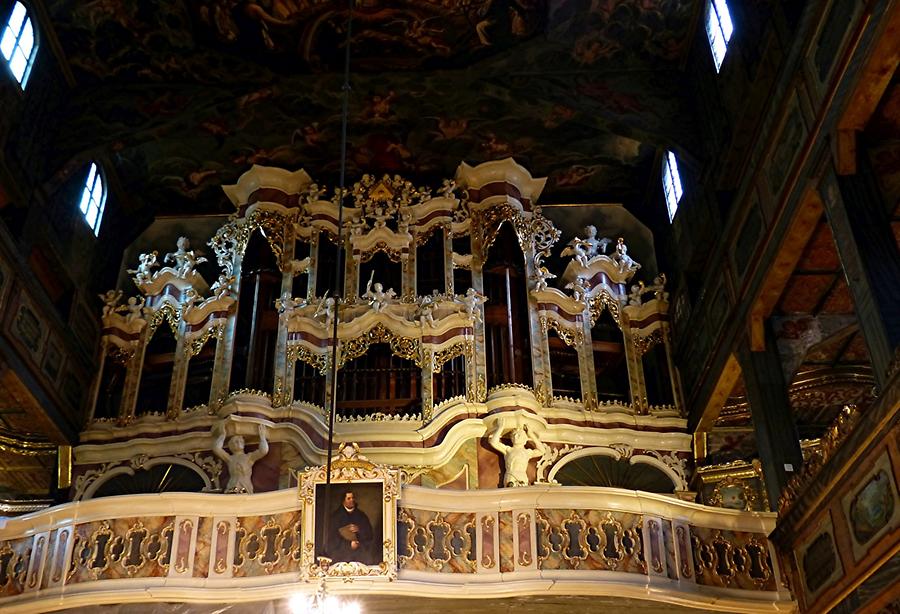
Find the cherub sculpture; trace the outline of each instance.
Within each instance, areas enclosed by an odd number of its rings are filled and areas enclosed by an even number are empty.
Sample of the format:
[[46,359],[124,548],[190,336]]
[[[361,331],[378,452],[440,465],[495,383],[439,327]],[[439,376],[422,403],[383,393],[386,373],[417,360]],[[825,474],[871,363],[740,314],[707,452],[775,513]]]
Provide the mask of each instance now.
[[589,225],[584,228],[585,238],[575,237],[561,253],[561,257],[574,256],[576,261],[583,266],[588,266],[588,262],[600,253],[605,254],[607,246],[612,241],[608,238],[596,239],[597,231],[596,226]]
[[566,285],[564,289],[571,289],[573,292],[573,297],[576,301],[583,302],[587,296],[589,289],[587,286],[587,282],[584,278],[579,276],[572,282]]
[[275,300],[275,305],[279,312],[280,313],[290,313],[297,309],[305,306],[307,301],[303,298],[292,298],[290,291],[285,291],[280,298]]
[[317,202],[321,199],[322,194],[324,194],[325,190],[319,188],[318,184],[312,182],[307,189],[306,200],[307,204],[313,204]]
[[313,315],[314,318],[318,318],[322,314],[324,317],[326,328],[330,328],[335,316],[335,301],[333,297],[328,297],[326,293],[319,302]]
[[139,264],[137,268],[127,270],[127,273],[134,275],[134,279],[137,284],[149,282],[153,274],[152,269],[160,266],[157,261],[158,251],[154,251],[147,253],[143,253],[139,255]]
[[421,298],[419,302],[418,318],[421,326],[424,327],[426,324],[433,327],[434,323],[433,313],[437,299],[436,295],[427,296],[427,295]]
[[535,281],[535,291],[544,291],[548,289],[548,280],[555,278],[557,275],[550,273],[546,266],[541,265],[536,268],[534,277]]
[[466,316],[477,322],[482,322],[482,315],[479,306],[485,303],[488,299],[483,295],[479,293],[474,289],[470,287],[466,292],[466,294],[462,296],[460,300],[463,306]]
[[197,304],[203,301],[202,297],[192,288],[187,288],[184,293],[184,297],[182,300],[182,318],[187,318],[192,311],[196,308]]
[[616,264],[620,272],[635,271],[640,268],[641,265],[635,262],[627,253],[627,247],[622,236],[618,240],[612,259]]
[[174,262],[176,271],[179,277],[186,278],[190,276],[196,266],[208,261],[207,259],[190,249],[190,240],[183,236],[178,238],[177,243],[177,250],[172,253],[167,253],[164,258],[164,262]]
[[[536,433],[529,431],[527,425],[516,426],[512,431],[511,440],[513,445],[508,445],[501,442],[501,436],[508,430],[498,423],[489,441],[491,446],[504,456],[505,471],[503,479],[503,487],[529,486],[529,481],[527,473],[529,462],[533,459],[542,457],[547,453],[547,449]],[[534,448],[526,448],[529,439],[534,442]]]
[[98,295],[101,300],[104,304],[102,310],[102,316],[106,317],[120,310],[119,302],[123,294],[122,290],[110,290],[101,295]]
[[143,297],[133,297],[128,298],[126,309],[126,322],[131,322],[142,317],[145,300]]
[[255,462],[265,456],[269,450],[266,434],[265,425],[259,424],[258,431],[260,441],[258,450],[248,453],[244,451],[245,445],[244,437],[236,434],[230,438],[228,444],[229,451],[225,450],[223,445],[225,440],[226,434],[223,420],[214,429],[216,436],[212,449],[213,453],[225,462],[229,472],[229,479],[225,491],[227,493],[253,493],[252,476],[252,469]]
[[224,274],[220,274],[217,280],[212,285],[211,290],[216,300],[220,300],[231,292],[232,285],[235,280],[235,276],[227,276]]
[[384,307],[395,299],[396,293],[392,288],[385,291],[382,284],[378,281],[373,284],[374,270],[367,283],[366,290],[362,296],[368,300],[373,309],[376,313],[380,312]]

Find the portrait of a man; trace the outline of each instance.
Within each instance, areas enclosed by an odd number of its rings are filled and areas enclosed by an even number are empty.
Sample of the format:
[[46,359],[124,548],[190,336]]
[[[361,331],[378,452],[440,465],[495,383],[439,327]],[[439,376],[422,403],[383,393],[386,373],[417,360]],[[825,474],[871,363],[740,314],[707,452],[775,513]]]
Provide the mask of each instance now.
[[[318,554],[327,556],[333,563],[342,562],[356,562],[372,566],[381,562],[382,523],[381,496],[382,484],[333,484],[331,488],[330,506],[325,501],[323,484],[317,487],[317,512]],[[327,535],[324,521],[326,513],[328,517]]]

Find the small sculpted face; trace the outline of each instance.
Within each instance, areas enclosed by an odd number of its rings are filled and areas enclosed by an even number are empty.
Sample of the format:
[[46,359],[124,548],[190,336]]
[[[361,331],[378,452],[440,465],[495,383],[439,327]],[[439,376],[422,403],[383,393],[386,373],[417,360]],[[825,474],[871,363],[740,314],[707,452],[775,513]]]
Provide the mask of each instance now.
[[512,435],[512,441],[514,445],[524,445],[527,440],[527,435],[523,428],[517,428]]
[[355,496],[353,492],[347,492],[344,494],[343,505],[346,509],[351,510],[355,509],[356,505]]
[[240,453],[244,451],[245,444],[244,440],[242,436],[235,436],[230,439],[228,444],[229,450],[233,453]]

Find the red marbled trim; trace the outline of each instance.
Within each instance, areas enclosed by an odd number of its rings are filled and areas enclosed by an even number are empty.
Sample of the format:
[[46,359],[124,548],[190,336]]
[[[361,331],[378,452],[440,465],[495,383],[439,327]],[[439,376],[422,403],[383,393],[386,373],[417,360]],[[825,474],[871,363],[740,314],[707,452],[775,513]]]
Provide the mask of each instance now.
[[518,187],[513,184],[504,181],[502,182],[492,182],[478,188],[467,188],[470,202],[478,203],[492,196],[505,195],[519,200],[522,204],[525,210],[531,210],[531,200],[523,197]]

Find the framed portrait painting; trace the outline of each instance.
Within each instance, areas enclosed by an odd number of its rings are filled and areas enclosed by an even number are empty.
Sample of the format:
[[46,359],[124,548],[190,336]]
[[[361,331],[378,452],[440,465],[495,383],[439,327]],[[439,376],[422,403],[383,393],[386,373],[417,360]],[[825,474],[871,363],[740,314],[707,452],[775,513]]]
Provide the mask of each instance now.
[[332,459],[331,487],[326,487],[326,467],[315,467],[308,470],[300,477],[300,498],[303,509],[304,535],[309,536],[304,547],[303,570],[311,576],[339,577],[356,576],[395,578],[397,571],[396,543],[397,505],[400,489],[399,470],[372,463],[360,454],[356,444],[341,445],[339,453]]

